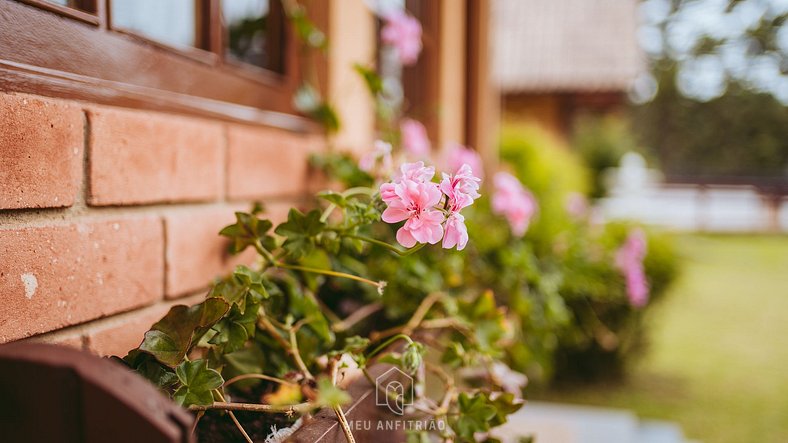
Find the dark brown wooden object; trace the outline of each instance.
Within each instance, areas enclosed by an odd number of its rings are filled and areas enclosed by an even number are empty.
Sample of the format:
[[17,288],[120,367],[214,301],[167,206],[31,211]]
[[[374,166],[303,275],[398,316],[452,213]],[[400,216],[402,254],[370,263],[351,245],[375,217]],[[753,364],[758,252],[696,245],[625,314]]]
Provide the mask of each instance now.
[[194,417],[167,399],[151,384],[118,363],[71,348],[43,344],[13,343],[0,347],[0,439],[4,442],[72,442],[157,443],[194,442],[189,433]]

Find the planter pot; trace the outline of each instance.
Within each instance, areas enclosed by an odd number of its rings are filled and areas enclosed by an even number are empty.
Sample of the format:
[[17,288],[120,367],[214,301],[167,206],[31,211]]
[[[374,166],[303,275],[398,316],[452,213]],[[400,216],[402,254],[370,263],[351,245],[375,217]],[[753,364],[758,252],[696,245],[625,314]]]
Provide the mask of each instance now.
[[44,344],[13,343],[0,347],[0,435],[4,442],[54,442],[95,443],[111,441],[117,443],[163,443],[192,442],[189,432],[194,420],[193,416],[173,403],[148,382],[117,363],[75,349]]
[[[45,344],[13,343],[0,347],[0,432],[3,442],[40,442],[95,443],[111,441],[115,443],[192,443],[191,432],[194,416],[171,401],[146,380],[119,364],[76,349]],[[343,408],[357,442],[391,443],[404,441],[407,422],[397,413],[397,405],[387,407],[385,399],[365,377],[359,375],[345,386],[353,401]],[[345,437],[333,410],[321,410],[307,421],[286,440],[301,443],[323,442],[345,442]],[[388,364],[376,364],[368,370],[381,386],[399,382],[407,387],[406,375]]]

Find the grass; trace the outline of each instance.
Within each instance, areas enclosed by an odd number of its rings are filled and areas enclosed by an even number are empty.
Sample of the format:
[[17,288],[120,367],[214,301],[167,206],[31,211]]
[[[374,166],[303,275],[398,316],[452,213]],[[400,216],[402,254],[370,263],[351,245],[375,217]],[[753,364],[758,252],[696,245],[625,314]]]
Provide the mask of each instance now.
[[685,236],[680,242],[685,261],[683,274],[662,305],[656,307],[650,323],[652,341],[649,353],[634,367],[630,378],[623,384],[612,386],[593,386],[541,394],[542,399],[632,409],[641,417],[671,420],[679,423],[688,437],[709,443],[746,442],[769,443],[788,442],[788,236]]

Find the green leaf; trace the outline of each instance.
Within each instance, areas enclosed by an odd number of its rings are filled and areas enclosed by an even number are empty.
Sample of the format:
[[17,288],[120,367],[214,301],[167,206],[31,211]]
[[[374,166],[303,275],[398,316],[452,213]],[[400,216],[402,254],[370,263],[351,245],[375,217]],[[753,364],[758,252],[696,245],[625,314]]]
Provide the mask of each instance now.
[[249,246],[253,246],[259,241],[261,244],[270,246],[274,239],[266,233],[274,226],[271,221],[264,219],[258,219],[255,215],[242,212],[235,212],[236,223],[225,227],[221,230],[219,234],[232,239],[231,252],[236,254],[244,250]]
[[329,202],[334,204],[339,207],[343,207],[344,208],[347,204],[347,200],[343,195],[330,190],[326,191],[323,191],[317,194],[317,196]]
[[208,368],[205,360],[200,359],[192,361],[185,361],[176,367],[175,372],[182,386],[177,389],[173,395],[173,399],[180,405],[186,407],[190,405],[210,405],[213,401],[213,397],[211,391],[220,387],[224,382],[220,374],[215,370]]
[[325,223],[320,220],[321,214],[319,210],[312,210],[305,215],[295,208],[291,208],[288,216],[288,220],[277,227],[275,232],[280,235],[286,237],[283,247],[293,259],[297,260],[307,255],[314,249],[315,237],[322,232],[325,227]]
[[214,326],[216,333],[208,343],[221,346],[222,353],[233,352],[242,348],[249,339],[253,338],[256,330],[256,322],[259,311],[260,303],[256,302],[252,294],[248,294],[244,304],[245,310],[241,311],[241,305],[237,304],[232,306],[229,313]]
[[126,354],[128,355],[121,360],[139,374],[153,383],[163,391],[178,382],[176,375],[171,368],[165,366],[160,363],[150,354],[135,349]]
[[383,82],[381,78],[374,70],[357,63],[354,66],[355,71],[359,73],[363,78],[368,89],[373,97],[382,92],[383,90]]
[[337,407],[349,403],[351,399],[348,393],[332,384],[330,380],[326,377],[321,377],[318,381],[318,393],[316,401],[317,404],[323,407]]
[[478,393],[472,396],[467,393],[461,393],[458,398],[460,416],[452,423],[452,427],[458,435],[462,438],[471,440],[476,432],[487,432],[490,428],[489,420],[496,416],[496,408],[489,403],[486,395],[482,393]]
[[226,302],[218,298],[208,298],[203,302],[190,307],[183,305],[173,306],[168,313],[147,332],[139,349],[150,354],[163,364],[170,367],[178,366],[194,344],[227,313],[229,306]]

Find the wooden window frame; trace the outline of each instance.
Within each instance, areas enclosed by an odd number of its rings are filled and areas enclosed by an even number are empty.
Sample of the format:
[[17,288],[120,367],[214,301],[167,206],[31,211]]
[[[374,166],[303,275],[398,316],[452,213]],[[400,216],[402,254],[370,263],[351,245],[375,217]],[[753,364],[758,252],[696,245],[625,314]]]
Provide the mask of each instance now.
[[[266,125],[299,132],[318,132],[319,125],[299,115],[294,108],[292,97],[301,82],[301,69],[295,33],[289,23],[284,22],[283,74],[223,59],[223,31],[218,21],[221,13],[219,0],[197,0],[198,20],[208,20],[212,25],[202,27],[206,32],[197,34],[198,44],[207,49],[173,48],[127,31],[111,29],[109,0],[82,0],[90,12],[62,6],[42,0],[0,0],[0,91],[29,93],[127,107],[190,114],[199,116]],[[318,2],[310,11],[310,16],[324,31],[328,23],[327,6]]]

